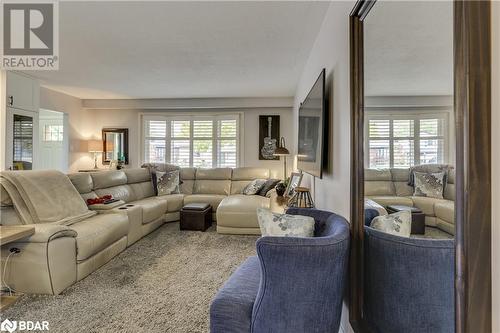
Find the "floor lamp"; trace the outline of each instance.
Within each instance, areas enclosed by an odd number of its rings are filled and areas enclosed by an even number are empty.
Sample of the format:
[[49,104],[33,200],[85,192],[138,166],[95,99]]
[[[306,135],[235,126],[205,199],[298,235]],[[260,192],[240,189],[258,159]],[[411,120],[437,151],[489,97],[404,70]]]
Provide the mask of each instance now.
[[277,147],[273,155],[276,156],[283,157],[284,166],[283,169],[283,180],[286,180],[286,174],[287,176],[286,167],[286,160],[288,155],[290,155],[290,153],[288,149],[286,148],[285,143],[285,138],[283,137],[281,137],[279,147]]

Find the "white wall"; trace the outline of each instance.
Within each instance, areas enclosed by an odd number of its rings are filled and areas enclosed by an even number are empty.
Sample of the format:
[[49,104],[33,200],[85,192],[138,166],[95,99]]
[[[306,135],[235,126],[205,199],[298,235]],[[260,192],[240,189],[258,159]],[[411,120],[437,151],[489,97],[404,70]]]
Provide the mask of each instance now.
[[493,67],[492,74],[492,165],[492,254],[493,307],[492,326],[494,332],[500,332],[500,241],[500,218],[497,205],[500,203],[500,131],[498,130],[500,127],[500,2],[492,1],[492,30],[493,44],[492,63]]
[[78,169],[78,166],[81,160],[89,159],[91,161],[89,154],[80,152],[80,144],[81,140],[89,139],[82,133],[81,127],[84,122],[85,117],[82,111],[82,101],[75,97],[71,96],[42,87],[40,89],[40,108],[54,111],[63,112],[68,115],[69,135],[69,170],[74,171]]
[[[157,114],[162,112],[175,113],[179,113],[188,112],[188,110],[165,110],[123,109],[82,109],[85,121],[79,127],[84,136],[101,139],[101,131],[103,127],[120,127],[129,129],[129,163],[131,167],[138,167],[141,162],[140,152],[141,146],[140,134],[141,127],[139,113],[152,113]],[[219,114],[221,112],[236,113],[243,112],[244,122],[244,128],[242,166],[264,167],[273,170],[273,173],[280,175],[282,168],[282,162],[278,161],[260,161],[258,158],[258,143],[259,115],[280,115],[280,135],[285,137],[286,141],[291,143],[293,128],[292,112],[291,108],[249,108],[247,109],[238,109],[216,110]],[[74,166],[77,168],[87,168],[91,166],[92,161],[82,160]],[[212,112],[216,111],[211,108],[209,109],[198,109],[195,113]]]
[[[314,44],[297,87],[293,110],[294,116],[294,134],[298,129],[298,107],[304,99],[323,68],[326,68],[327,84],[327,89],[330,95],[330,117],[328,146],[329,145],[328,167],[323,174],[323,179],[312,180],[308,175],[304,176],[303,185],[312,187],[317,207],[333,211],[349,219],[350,203],[350,112],[349,57],[349,14],[354,5],[355,1],[346,1],[342,2],[331,2],[320,31]],[[348,312],[346,306],[343,312],[341,324],[341,331],[352,332],[348,319]],[[293,147],[297,146],[295,133]]]

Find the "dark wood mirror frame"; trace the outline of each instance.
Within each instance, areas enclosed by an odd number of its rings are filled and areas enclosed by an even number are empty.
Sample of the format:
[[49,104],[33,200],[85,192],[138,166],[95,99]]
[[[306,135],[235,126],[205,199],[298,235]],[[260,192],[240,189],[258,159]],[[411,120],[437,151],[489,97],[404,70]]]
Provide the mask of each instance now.
[[106,150],[107,145],[106,138],[106,133],[112,132],[113,133],[122,133],[124,136],[124,151],[125,164],[127,165],[129,162],[129,156],[128,133],[128,129],[126,128],[103,128],[102,131],[102,138],[103,146],[102,161],[103,165],[107,165],[110,164],[110,160],[106,160],[106,155],[107,151]]
[[[492,332],[491,231],[491,30],[490,1],[464,1],[454,0],[454,102],[456,134],[456,208],[455,309],[455,328],[456,333]],[[362,320],[363,298],[363,261],[364,191],[364,146],[363,139],[364,117],[364,53],[363,22],[377,0],[358,0],[350,15],[351,119],[352,126],[351,133],[351,229],[352,239],[350,277],[351,282],[349,311],[351,325],[356,332],[371,332]]]

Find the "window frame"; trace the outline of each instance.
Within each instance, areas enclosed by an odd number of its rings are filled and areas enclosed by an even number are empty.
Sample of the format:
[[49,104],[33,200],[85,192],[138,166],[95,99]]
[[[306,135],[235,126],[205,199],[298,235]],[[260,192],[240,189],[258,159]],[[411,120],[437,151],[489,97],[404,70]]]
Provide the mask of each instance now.
[[[171,145],[172,141],[189,141],[190,146],[189,151],[189,166],[182,167],[194,167],[194,141],[212,140],[212,168],[219,168],[218,153],[218,143],[222,140],[236,140],[236,148],[235,167],[239,167],[242,163],[241,158],[242,154],[242,142],[241,138],[243,134],[243,116],[239,113],[206,114],[202,115],[196,114],[192,114],[183,112],[182,114],[175,113],[159,114],[150,114],[146,113],[140,114],[141,129],[141,141],[140,158],[141,164],[149,161],[146,155],[148,151],[146,142],[149,140],[157,140],[165,142],[165,163],[171,162]],[[190,121],[190,133],[189,138],[172,138],[171,125],[171,121]],[[218,137],[218,122],[222,120],[236,120],[236,137]],[[212,121],[212,137],[194,137],[194,133],[193,121]],[[147,136],[148,132],[148,121],[166,121],[166,130],[165,137],[159,137]]]
[[[389,141],[389,153],[390,155],[389,168],[394,168],[394,140],[413,140],[414,147],[413,156],[413,161],[414,165],[419,165],[421,156],[420,143],[423,140],[443,140],[443,164],[449,164],[450,158],[450,151],[449,147],[450,143],[450,134],[449,130],[450,118],[450,111],[447,109],[442,110],[437,108],[432,110],[407,110],[404,108],[388,109],[382,110],[378,108],[371,110],[367,107],[365,111],[364,130],[364,134],[365,164],[366,168],[372,169],[377,167],[370,166],[370,158],[369,149],[371,141]],[[439,119],[443,121],[443,131],[442,135],[424,137],[420,135],[420,120],[426,119]],[[389,120],[389,137],[373,138],[369,138],[369,124],[370,120]],[[393,131],[393,124],[394,120],[414,120],[413,132],[413,136],[405,137],[395,137]]]

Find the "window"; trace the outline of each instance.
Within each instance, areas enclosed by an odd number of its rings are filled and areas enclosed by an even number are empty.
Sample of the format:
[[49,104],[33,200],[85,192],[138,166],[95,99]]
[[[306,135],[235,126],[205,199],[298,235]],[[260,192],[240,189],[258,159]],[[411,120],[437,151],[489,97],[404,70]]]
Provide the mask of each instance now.
[[238,166],[239,143],[239,115],[225,115],[223,116],[144,116],[144,158],[145,162],[169,163],[184,167],[199,167],[203,168],[222,167],[234,167]]
[[447,157],[447,124],[448,116],[446,112],[416,114],[407,112],[393,113],[383,113],[367,112],[365,124],[367,160],[368,168],[406,168],[415,165],[437,163],[446,163]]
[[59,142],[63,141],[63,125],[46,125],[44,126],[43,137],[43,141],[48,142],[50,141],[55,142]]

